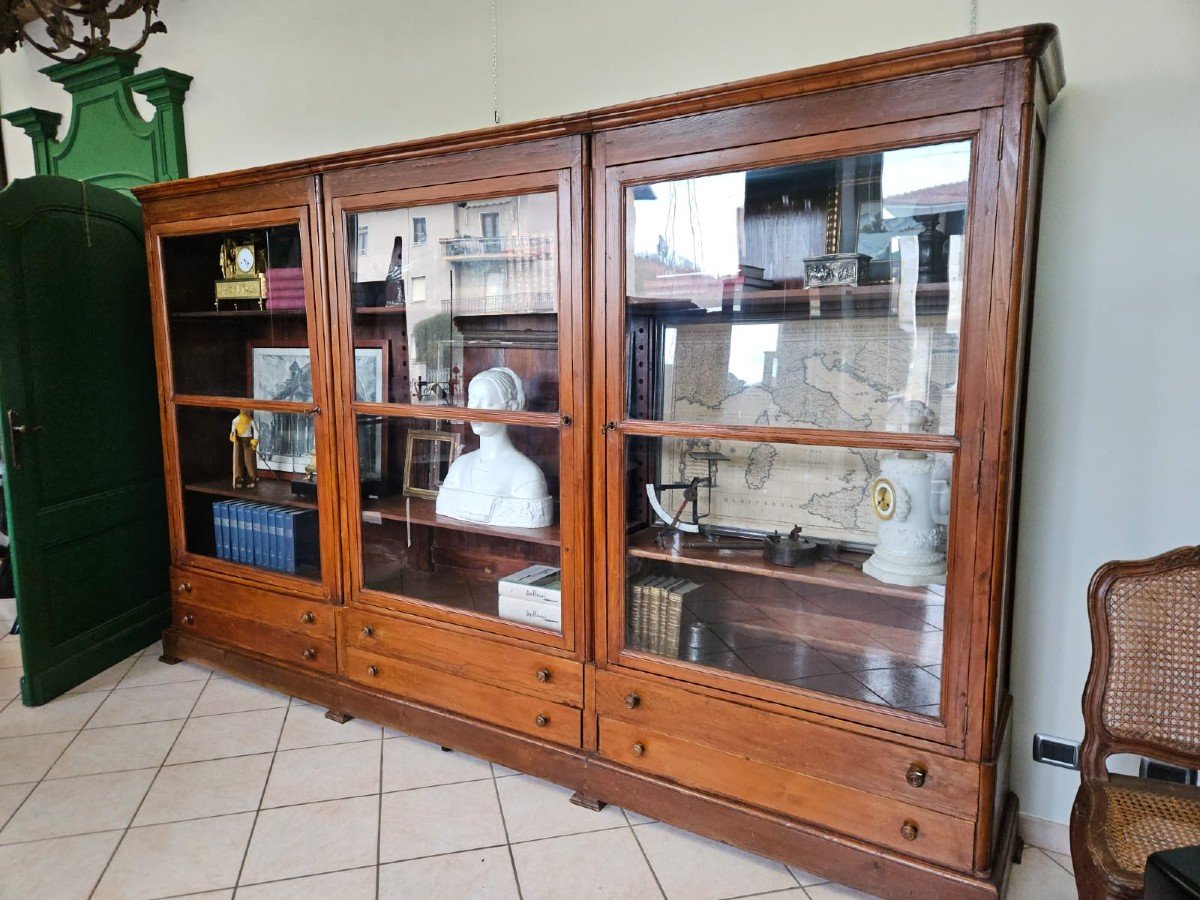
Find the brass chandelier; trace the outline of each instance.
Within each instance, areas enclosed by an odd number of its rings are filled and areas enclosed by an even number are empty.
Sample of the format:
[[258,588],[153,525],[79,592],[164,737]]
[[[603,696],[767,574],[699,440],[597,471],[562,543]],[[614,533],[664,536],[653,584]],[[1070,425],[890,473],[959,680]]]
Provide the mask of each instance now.
[[[157,19],[159,0],[0,0],[0,52],[12,50],[27,42],[42,53],[60,62],[78,62],[100,53],[119,54],[136,52],[145,44],[151,34],[166,32],[166,25]],[[113,46],[110,37],[112,22],[135,18],[141,15],[140,37],[129,46],[121,48]]]

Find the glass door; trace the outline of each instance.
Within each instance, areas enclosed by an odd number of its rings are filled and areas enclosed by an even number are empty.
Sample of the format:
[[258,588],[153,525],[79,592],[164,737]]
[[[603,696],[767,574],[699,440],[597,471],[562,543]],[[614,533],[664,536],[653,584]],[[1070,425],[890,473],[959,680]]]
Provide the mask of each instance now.
[[161,321],[167,348],[169,438],[178,464],[177,522],[184,561],[288,586],[295,591],[327,594],[337,567],[323,563],[323,540],[333,525],[323,520],[326,494],[334,481],[317,477],[328,449],[322,413],[325,381],[321,364],[323,325],[315,303],[308,237],[307,207],[262,215],[229,217],[216,222],[169,223],[155,228],[163,302]]
[[957,546],[955,525],[963,514],[959,385],[974,153],[970,136],[812,158],[803,139],[769,147],[609,168],[607,208],[620,211],[619,233],[609,228],[608,319],[623,357],[621,376],[609,379],[608,542],[620,580],[610,584],[609,658],[631,666],[782,702],[877,718],[879,712],[936,727],[946,716],[947,603],[969,603],[971,546]]
[[353,372],[353,382],[342,384],[354,422],[347,431],[354,524],[353,597],[360,602],[403,610],[540,643],[571,648],[575,642],[578,567],[573,551],[579,481],[571,427],[577,381],[569,351],[576,294],[571,288],[570,179],[567,172],[336,199],[342,290],[341,316],[349,341],[342,346],[343,372]]

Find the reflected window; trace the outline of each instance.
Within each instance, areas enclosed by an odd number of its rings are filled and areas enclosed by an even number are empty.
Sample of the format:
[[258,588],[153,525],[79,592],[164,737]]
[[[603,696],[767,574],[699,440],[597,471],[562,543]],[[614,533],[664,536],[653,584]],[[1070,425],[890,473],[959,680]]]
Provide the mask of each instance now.
[[426,219],[423,217],[414,217],[413,222],[413,241],[414,245],[422,245],[426,243],[427,237],[427,232]]

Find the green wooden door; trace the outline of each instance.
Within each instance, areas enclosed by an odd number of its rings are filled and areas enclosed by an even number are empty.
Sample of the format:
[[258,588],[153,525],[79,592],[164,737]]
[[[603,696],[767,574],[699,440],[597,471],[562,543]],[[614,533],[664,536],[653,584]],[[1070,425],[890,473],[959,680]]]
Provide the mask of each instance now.
[[0,408],[4,417],[2,451],[25,676],[21,692],[26,705],[42,704],[153,641],[168,621],[168,545],[150,313],[141,214],[138,204],[114,191],[53,175],[19,180],[0,193]]

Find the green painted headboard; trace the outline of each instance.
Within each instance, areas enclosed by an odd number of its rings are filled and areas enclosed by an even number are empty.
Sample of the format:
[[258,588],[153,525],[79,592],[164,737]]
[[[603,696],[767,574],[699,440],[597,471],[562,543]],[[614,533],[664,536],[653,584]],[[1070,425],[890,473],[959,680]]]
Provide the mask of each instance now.
[[[140,57],[136,54],[97,56],[80,63],[61,63],[40,70],[53,81],[62,85],[73,98],[69,131],[63,140],[55,139],[62,116],[46,110],[29,108],[6,114],[2,117],[23,130],[33,140],[36,173],[65,176],[129,193],[133,186],[187,177],[187,163],[182,104],[192,77],[163,67],[134,75]],[[131,92],[142,94],[155,106],[156,114],[148,123],[138,112]]]

